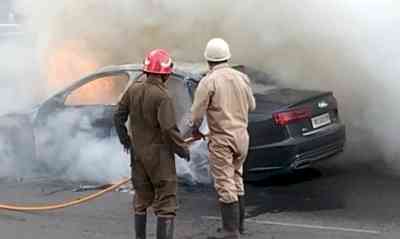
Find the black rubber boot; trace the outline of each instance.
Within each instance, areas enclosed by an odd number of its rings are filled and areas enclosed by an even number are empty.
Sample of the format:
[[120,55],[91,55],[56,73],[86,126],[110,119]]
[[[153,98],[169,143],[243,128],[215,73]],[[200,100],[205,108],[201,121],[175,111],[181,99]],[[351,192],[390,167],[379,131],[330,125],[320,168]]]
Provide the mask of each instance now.
[[172,217],[158,217],[157,222],[157,239],[173,239],[174,237],[174,218]]
[[135,217],[135,231],[136,239],[146,239],[146,228],[147,216],[146,214],[140,215],[141,214],[136,214]]
[[239,229],[239,207],[237,202],[233,203],[225,204],[227,203],[221,203],[221,207],[222,225],[223,227],[221,231],[214,236],[208,237],[208,239],[238,239],[240,238]]
[[244,196],[239,196],[239,231],[242,235],[246,233],[245,226],[244,227],[245,215],[245,201]]

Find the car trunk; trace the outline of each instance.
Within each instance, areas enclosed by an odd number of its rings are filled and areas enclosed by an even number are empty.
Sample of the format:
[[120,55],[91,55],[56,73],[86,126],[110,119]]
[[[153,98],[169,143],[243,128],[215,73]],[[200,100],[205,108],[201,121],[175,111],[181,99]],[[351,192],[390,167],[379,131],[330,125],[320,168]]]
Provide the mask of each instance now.
[[249,119],[251,123],[249,129],[251,136],[251,145],[253,146],[270,144],[284,140],[290,137],[299,137],[308,136],[329,125],[338,121],[337,103],[331,92],[314,91],[306,90],[284,89],[273,89],[264,94],[256,94],[257,110],[251,113]]

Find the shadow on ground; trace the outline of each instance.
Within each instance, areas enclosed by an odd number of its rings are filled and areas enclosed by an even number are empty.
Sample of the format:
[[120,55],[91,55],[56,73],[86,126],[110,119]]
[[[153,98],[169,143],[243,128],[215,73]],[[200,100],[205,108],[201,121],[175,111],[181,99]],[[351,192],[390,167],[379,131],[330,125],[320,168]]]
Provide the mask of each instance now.
[[313,168],[307,169],[288,174],[270,177],[266,180],[256,183],[248,184],[246,189],[247,193],[246,197],[247,217],[255,217],[261,214],[268,213],[277,213],[291,211],[308,211],[329,210],[343,208],[344,206],[344,202],[340,196],[335,191],[325,187],[323,184],[315,183],[315,181],[320,179],[322,175],[321,171]]

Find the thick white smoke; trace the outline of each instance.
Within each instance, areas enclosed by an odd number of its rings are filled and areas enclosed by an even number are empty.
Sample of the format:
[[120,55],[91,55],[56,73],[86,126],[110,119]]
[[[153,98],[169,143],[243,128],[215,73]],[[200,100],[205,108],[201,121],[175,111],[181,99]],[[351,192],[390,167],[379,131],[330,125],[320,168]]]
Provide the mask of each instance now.
[[[63,1],[37,0],[38,1],[18,0],[17,10],[25,17],[26,30],[35,34],[41,59],[45,58],[52,49],[63,46],[64,42],[72,40],[82,42],[88,52],[97,60],[99,65],[140,62],[145,52],[151,49],[161,47],[171,50],[176,59],[183,61],[202,61],[202,51],[207,41],[212,37],[222,37],[230,42],[235,62],[253,65],[270,73],[284,85],[292,87],[332,90],[339,101],[341,114],[348,127],[349,143],[348,152],[352,153],[353,158],[364,160],[373,153],[374,161],[383,159],[395,168],[400,164],[395,160],[399,152],[397,145],[400,139],[396,131],[400,116],[396,108],[400,86],[397,79],[400,60],[400,31],[397,26],[400,21],[400,4],[389,0],[339,0],[323,1],[313,0],[293,1],[289,0],[277,1],[226,1],[154,0],[150,1],[128,0],[111,1],[105,0]],[[18,79],[8,87],[19,93],[26,89]],[[35,79],[26,77],[25,71],[21,71],[28,85]],[[3,111],[11,105],[0,103],[0,110]],[[90,158],[86,164],[79,164],[90,170]],[[1,85],[9,84],[1,74]],[[43,60],[41,65],[41,70],[47,67]],[[7,98],[2,97],[2,102],[7,102]],[[362,152],[368,147],[370,152]],[[41,83],[46,86],[46,79]]]
[[[38,80],[38,65],[35,50],[22,41],[21,42],[19,37],[10,39],[6,37],[2,38],[1,35],[1,25],[0,27],[0,51],[2,55],[2,59],[0,60],[1,80],[0,95],[1,99],[0,108],[0,115],[8,112],[25,108],[38,99],[43,92],[40,82]],[[37,89],[33,92],[31,91],[32,87]]]
[[111,182],[130,175],[130,159],[129,155],[125,154],[121,145],[116,137],[106,138],[100,138],[96,137],[96,129],[91,126],[89,117],[84,115],[79,110],[69,109],[53,115],[49,118],[48,123],[45,128],[37,128],[35,132],[36,140],[36,144],[39,146],[37,150],[37,164],[35,164],[34,171],[40,175],[46,175],[79,181],[98,182]]

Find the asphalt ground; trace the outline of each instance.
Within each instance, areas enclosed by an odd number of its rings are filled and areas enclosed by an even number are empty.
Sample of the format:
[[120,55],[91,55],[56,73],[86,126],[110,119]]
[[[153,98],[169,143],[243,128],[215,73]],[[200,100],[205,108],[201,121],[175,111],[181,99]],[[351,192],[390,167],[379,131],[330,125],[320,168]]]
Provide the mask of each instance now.
[[[380,161],[350,161],[345,156],[325,162],[318,167],[300,171],[294,174],[275,177],[255,184],[247,184],[247,215],[246,224],[249,233],[242,238],[272,238],[276,239],[297,238],[355,238],[359,239],[380,238],[400,238],[400,177],[387,173],[383,166],[377,167]],[[0,211],[0,238],[11,239],[50,239],[91,238],[118,239],[133,238],[132,194],[126,192],[114,192],[87,204],[54,212],[36,213],[21,213]],[[179,195],[179,209],[176,225],[176,238],[205,238],[213,233],[220,226],[218,206],[214,190],[207,186],[190,187],[180,184]],[[40,179],[27,179],[22,181],[11,179],[0,180],[0,201],[6,203],[34,204],[39,203],[44,204],[82,196],[89,192],[73,192],[74,188],[78,187],[78,183],[53,180],[42,178]],[[151,215],[149,219],[148,238],[155,238],[155,217]]]

